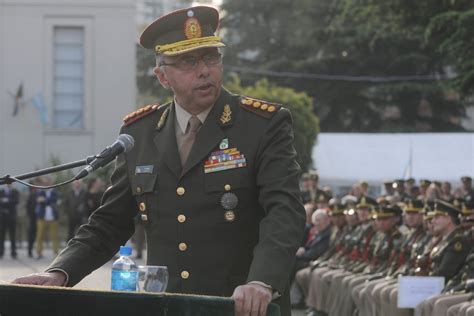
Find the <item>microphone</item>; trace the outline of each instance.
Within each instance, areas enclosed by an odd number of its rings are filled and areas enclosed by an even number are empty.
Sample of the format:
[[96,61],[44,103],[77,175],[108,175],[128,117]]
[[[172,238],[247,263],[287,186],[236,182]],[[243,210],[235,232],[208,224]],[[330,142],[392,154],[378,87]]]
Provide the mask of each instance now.
[[120,154],[124,152],[129,152],[134,146],[134,138],[127,134],[120,134],[117,139],[112,145],[105,148],[102,152],[95,156],[95,159],[90,162],[88,166],[83,169],[75,176],[75,181],[83,178],[93,171],[106,165],[112,161]]

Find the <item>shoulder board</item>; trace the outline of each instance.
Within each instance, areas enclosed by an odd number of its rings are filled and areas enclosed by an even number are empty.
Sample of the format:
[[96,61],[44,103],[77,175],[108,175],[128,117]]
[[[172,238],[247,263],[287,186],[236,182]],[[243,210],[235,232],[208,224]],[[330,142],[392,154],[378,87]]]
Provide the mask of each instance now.
[[147,105],[135,111],[128,114],[123,118],[124,126],[128,126],[142,118],[152,113],[161,107],[160,106],[159,104],[154,104],[152,105]]
[[247,110],[265,118],[269,119],[274,116],[277,112],[282,106],[282,105],[261,100],[251,98],[247,97],[241,97],[240,104],[241,107]]

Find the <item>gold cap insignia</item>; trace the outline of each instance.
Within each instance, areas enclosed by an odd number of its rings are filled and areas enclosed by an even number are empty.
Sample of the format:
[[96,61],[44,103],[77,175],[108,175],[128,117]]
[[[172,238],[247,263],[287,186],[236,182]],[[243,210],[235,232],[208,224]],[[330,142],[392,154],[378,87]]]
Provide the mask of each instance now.
[[202,37],[202,31],[201,26],[199,22],[196,18],[192,17],[189,17],[185,22],[185,27],[184,25],[185,31],[185,35],[187,39],[191,39],[198,38]]

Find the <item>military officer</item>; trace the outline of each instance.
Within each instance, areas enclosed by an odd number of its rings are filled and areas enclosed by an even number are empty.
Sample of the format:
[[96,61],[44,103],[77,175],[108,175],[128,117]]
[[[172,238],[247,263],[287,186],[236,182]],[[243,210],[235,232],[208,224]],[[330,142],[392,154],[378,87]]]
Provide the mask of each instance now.
[[423,227],[423,201],[415,199],[408,199],[403,203],[404,220],[404,224],[410,229],[409,233],[405,236],[403,241],[399,248],[394,247],[394,251],[392,251],[389,268],[385,272],[384,278],[379,278],[369,282],[359,293],[360,299],[360,303],[355,299],[360,315],[378,315],[376,298],[377,292],[386,286],[396,283],[396,276],[406,274],[414,262],[413,258],[416,258],[416,254],[420,251],[420,241],[424,239],[425,235],[425,231]]
[[[444,276],[447,283],[461,269],[469,252],[470,246],[468,241],[465,237],[459,225],[459,215],[460,211],[453,204],[440,200],[436,200],[433,211],[432,228],[434,235],[441,237],[440,242],[430,249],[428,264],[426,269],[431,276]],[[390,293],[391,306],[395,307],[398,293],[398,289],[394,288]],[[431,315],[431,313],[427,314],[422,313],[425,309],[425,301],[416,307],[416,315]],[[406,310],[401,310],[393,309],[390,315],[403,315],[407,314]]]
[[139,213],[145,226],[148,248],[148,264],[169,266],[168,291],[233,297],[237,315],[264,315],[268,304],[273,297],[280,306],[282,315],[290,315],[288,277],[303,233],[305,217],[300,198],[298,179],[300,170],[296,162],[290,112],[281,105],[232,94],[221,87],[223,70],[222,56],[219,50],[225,44],[215,35],[219,22],[219,12],[215,9],[204,5],[176,11],[157,19],[146,28],[139,39],[143,47],[154,50],[157,64],[154,71],[162,86],[173,91],[175,100],[167,104],[146,106],[126,116],[121,131],[134,137],[135,145],[131,151],[118,157],[115,170],[111,179],[112,185],[105,193],[100,207],[50,266],[45,274],[17,279],[16,283],[26,283],[73,286],[88,274],[108,261],[133,234],[135,214]]

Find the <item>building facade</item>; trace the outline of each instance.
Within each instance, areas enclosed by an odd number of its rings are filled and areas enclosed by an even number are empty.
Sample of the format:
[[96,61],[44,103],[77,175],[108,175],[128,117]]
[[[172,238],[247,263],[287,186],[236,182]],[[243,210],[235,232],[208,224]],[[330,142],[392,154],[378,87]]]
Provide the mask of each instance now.
[[131,0],[0,0],[0,176],[6,174],[15,175],[51,165],[53,156],[63,163],[82,159],[99,152],[116,139],[121,123],[121,118],[136,107],[135,100],[136,89],[135,78],[136,2]]

